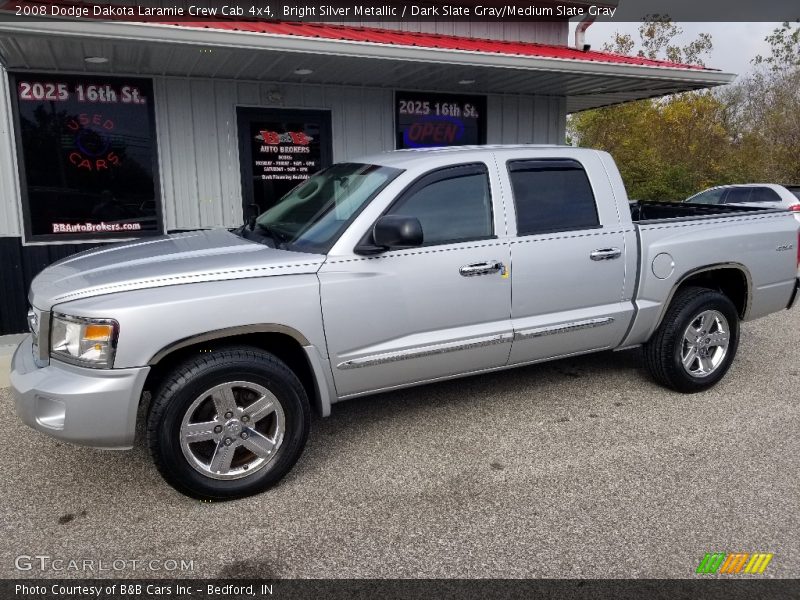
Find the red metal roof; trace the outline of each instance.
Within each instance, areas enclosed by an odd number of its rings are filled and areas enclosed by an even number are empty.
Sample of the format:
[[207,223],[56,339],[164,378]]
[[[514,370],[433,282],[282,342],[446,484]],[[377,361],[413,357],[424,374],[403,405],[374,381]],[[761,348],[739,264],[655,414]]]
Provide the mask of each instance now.
[[566,46],[526,42],[505,41],[426,33],[411,32],[368,27],[358,27],[333,24],[267,20],[239,20],[226,18],[170,20],[143,16],[97,17],[92,16],[92,7],[99,3],[70,0],[24,0],[0,2],[0,10],[16,11],[17,6],[26,5],[53,6],[51,5],[89,7],[88,19],[134,22],[168,25],[185,28],[196,28],[255,33],[375,44],[402,47],[412,47],[542,58],[669,68],[712,71],[703,67],[597,51],[582,51]]
[[566,46],[472,38],[458,36],[401,31],[368,27],[358,27],[328,24],[280,21],[217,20],[213,21],[202,21],[160,22],[169,25],[290,36],[400,46],[475,52],[534,57],[681,69],[710,70],[703,67],[597,51],[582,51]]

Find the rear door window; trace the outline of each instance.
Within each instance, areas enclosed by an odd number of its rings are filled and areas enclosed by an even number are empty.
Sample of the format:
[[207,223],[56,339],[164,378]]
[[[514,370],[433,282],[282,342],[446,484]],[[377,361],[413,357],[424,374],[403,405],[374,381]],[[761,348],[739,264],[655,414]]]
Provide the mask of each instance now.
[[760,187],[758,188],[753,188],[749,202],[781,203],[781,197],[772,189],[764,187]]
[[729,188],[725,197],[725,204],[737,204],[751,202],[752,190],[751,188]]
[[596,203],[592,188],[583,166],[576,160],[532,160],[510,161],[508,167],[515,202],[517,221],[517,231],[520,236],[595,228],[600,226]]

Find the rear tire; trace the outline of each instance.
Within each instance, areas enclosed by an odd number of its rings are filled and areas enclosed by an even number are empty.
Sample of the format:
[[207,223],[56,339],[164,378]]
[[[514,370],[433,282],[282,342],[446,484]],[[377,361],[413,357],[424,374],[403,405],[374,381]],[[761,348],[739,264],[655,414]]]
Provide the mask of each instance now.
[[661,385],[685,393],[696,393],[710,388],[720,381],[729,369],[738,349],[739,333],[739,317],[736,308],[730,299],[722,293],[707,288],[691,286],[679,290],[675,295],[659,327],[644,348],[645,365],[652,376]]
[[294,373],[275,356],[260,349],[245,346],[221,349],[189,359],[176,367],[162,383],[154,396],[147,419],[147,434],[150,451],[156,467],[167,482],[180,492],[193,497],[212,500],[228,500],[259,493],[276,484],[293,466],[302,454],[310,427],[310,407],[304,388]]

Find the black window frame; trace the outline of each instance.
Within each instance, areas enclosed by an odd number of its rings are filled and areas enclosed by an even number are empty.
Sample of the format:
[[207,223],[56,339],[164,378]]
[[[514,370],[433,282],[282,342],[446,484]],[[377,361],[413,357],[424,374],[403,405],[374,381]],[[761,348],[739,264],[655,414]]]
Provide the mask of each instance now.
[[[391,214],[393,208],[410,196],[427,186],[440,181],[462,177],[478,175],[486,175],[489,205],[489,220],[491,228],[491,235],[459,240],[438,241],[431,243],[423,243],[419,248],[468,243],[497,239],[495,224],[494,201],[490,168],[486,163],[478,161],[436,168],[417,177],[402,190],[378,218]],[[355,248],[367,245],[374,245],[373,232],[376,220],[369,228]]]
[[[155,83],[153,77],[135,76],[129,77],[96,73],[64,73],[44,71],[7,71],[9,86],[12,125],[18,177],[23,227],[23,243],[46,243],[55,242],[73,244],[112,243],[122,241],[154,238],[162,235],[166,232],[163,209],[164,199],[161,185],[159,148],[155,110]],[[120,80],[130,81],[135,80],[148,81],[150,93],[147,104],[148,115],[150,122],[149,133],[153,146],[152,167],[153,187],[157,229],[150,231],[121,231],[116,235],[105,235],[101,232],[51,234],[33,234],[32,223],[20,117],[18,92],[20,78],[45,77],[56,79],[66,77],[73,78],[85,77],[89,79]]]
[[[508,175],[511,194],[514,205],[516,234],[517,237],[527,237],[557,233],[565,233],[577,231],[584,231],[602,229],[603,227],[594,188],[585,165],[576,159],[558,158],[529,158],[525,159],[511,159],[505,162]],[[512,175],[515,171],[546,170],[547,166],[560,165],[573,169],[577,166],[583,173],[586,178],[592,198],[597,224],[589,226],[563,227],[538,230],[524,233],[520,231],[520,213],[514,188]],[[529,165],[534,164],[542,165],[539,169],[523,168],[522,165]]]

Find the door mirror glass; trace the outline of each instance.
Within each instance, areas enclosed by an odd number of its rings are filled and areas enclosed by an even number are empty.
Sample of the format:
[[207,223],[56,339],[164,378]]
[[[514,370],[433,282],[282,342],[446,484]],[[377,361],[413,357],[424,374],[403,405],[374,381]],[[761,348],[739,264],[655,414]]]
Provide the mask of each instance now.
[[399,215],[385,215],[375,223],[373,231],[373,238],[376,246],[387,249],[397,249],[417,247],[423,245],[423,231],[419,220],[414,217]]

